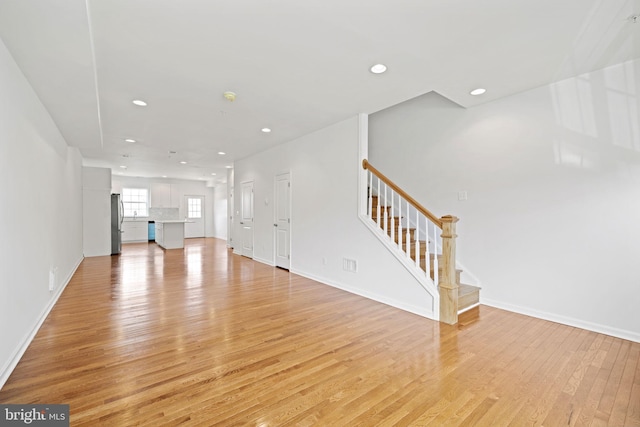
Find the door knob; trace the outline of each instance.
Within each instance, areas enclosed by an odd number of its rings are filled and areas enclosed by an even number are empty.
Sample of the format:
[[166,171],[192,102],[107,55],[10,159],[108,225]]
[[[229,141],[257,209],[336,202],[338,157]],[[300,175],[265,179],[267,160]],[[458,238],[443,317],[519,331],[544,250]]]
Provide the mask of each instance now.
[[278,227],[278,224],[274,223],[274,227]]

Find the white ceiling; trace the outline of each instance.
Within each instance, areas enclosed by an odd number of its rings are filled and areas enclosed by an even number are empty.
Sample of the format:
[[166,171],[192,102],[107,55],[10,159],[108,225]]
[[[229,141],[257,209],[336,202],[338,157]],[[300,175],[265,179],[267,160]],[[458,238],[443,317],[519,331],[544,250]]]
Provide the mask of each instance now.
[[[640,12],[640,0],[111,0],[0,0],[0,36],[71,146],[80,147],[85,165],[111,167],[115,173],[136,176],[199,179],[226,178],[225,167],[236,160],[360,113],[371,113],[433,90],[466,108],[582,73],[640,57],[640,21],[634,24],[627,18]],[[368,67],[379,62],[387,64],[387,74],[372,75]],[[232,104],[223,98],[223,91],[236,91],[238,99]],[[488,92],[480,97],[469,96],[469,91],[482,85]],[[132,99],[145,99],[147,107],[133,106]],[[265,126],[274,129],[269,135],[259,131]],[[123,141],[132,137],[137,143]]]

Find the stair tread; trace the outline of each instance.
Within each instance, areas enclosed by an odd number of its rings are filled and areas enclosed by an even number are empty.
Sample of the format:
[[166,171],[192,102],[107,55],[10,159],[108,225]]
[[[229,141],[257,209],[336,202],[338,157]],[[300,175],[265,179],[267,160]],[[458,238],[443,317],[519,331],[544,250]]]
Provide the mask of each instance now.
[[461,283],[460,282],[458,291],[458,295],[461,296],[467,295],[475,292],[479,292],[482,288],[475,286]]

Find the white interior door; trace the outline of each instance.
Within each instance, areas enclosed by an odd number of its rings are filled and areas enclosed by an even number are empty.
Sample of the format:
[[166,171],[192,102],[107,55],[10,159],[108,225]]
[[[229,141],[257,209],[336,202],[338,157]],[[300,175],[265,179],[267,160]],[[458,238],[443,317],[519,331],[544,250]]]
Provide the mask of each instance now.
[[274,221],[276,252],[276,266],[289,270],[290,268],[290,173],[287,173],[276,176],[275,223]]
[[186,220],[184,232],[185,232],[185,238],[190,238],[205,237],[205,205],[204,196],[191,196],[187,195],[185,198],[185,213],[186,211],[185,220]]
[[254,208],[253,181],[247,182],[241,184],[241,215],[240,219],[242,244],[241,254],[248,257],[253,258],[253,220]]

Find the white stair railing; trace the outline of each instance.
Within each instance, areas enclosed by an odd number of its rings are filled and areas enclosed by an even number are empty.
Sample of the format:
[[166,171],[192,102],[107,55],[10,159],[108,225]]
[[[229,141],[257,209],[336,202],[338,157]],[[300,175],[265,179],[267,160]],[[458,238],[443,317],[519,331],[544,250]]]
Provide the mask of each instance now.
[[425,277],[437,284],[438,280],[438,248],[442,247],[440,221],[436,222],[423,213],[400,193],[384,182],[370,171],[368,173],[369,193],[367,203],[368,209],[367,214],[370,220],[378,224],[379,234],[387,239],[423,273]]
[[397,248],[398,255],[404,257],[416,270],[421,277],[437,286],[440,299],[440,320],[446,323],[453,324],[457,323],[457,304],[458,286],[455,268],[455,225],[458,220],[455,216],[446,216],[439,218],[434,215],[376,169],[364,159],[363,166],[367,173],[368,192],[367,215],[370,221],[378,226],[374,228],[381,239],[387,239],[391,247]]

